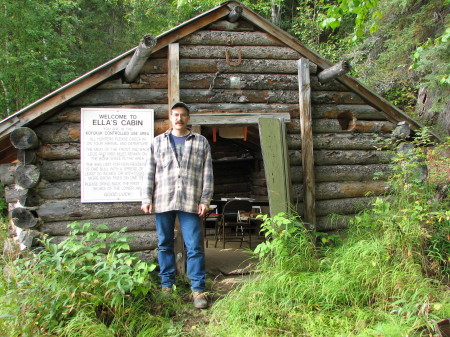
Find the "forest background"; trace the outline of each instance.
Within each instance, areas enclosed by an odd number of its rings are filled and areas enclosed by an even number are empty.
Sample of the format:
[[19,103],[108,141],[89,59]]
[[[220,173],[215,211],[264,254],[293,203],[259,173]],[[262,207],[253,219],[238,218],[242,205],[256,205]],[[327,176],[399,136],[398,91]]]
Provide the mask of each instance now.
[[[242,0],[243,4],[256,11],[332,62],[348,60],[352,67],[352,75],[394,104],[426,125],[431,125],[439,135],[450,134],[450,23],[450,0]],[[136,46],[144,34],[157,35],[223,2],[217,0],[0,0],[0,120],[12,114],[50,92],[90,70]]]

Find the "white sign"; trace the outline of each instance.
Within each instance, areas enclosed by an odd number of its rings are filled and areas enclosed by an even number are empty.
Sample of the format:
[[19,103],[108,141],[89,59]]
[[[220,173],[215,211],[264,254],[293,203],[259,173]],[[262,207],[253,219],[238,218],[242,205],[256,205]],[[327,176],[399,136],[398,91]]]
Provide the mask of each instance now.
[[118,109],[96,108],[81,108],[81,202],[107,202],[140,201],[140,188],[142,184],[142,176],[146,158],[154,132],[154,109]]

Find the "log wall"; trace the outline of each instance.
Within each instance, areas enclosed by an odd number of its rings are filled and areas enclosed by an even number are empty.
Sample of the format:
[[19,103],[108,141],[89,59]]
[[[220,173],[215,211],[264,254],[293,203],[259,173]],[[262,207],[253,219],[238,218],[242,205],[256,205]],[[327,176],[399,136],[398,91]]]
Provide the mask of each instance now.
[[[167,117],[167,47],[152,54],[142,69],[135,83],[127,83],[122,77],[117,76],[76,98],[33,129],[39,141],[22,148],[21,161],[16,167],[2,166],[0,172],[1,179],[7,186],[6,192],[11,211],[16,208],[24,208],[27,212],[16,211],[28,224],[15,223],[23,231],[29,231],[27,243],[37,230],[63,239],[68,233],[66,225],[72,221],[108,223],[111,232],[126,225],[133,238],[132,249],[148,255],[157,247],[154,237],[146,234],[154,231],[154,218],[141,213],[138,203],[111,203],[81,204],[80,199],[80,110],[85,107],[130,108],[149,108],[155,110],[155,135],[162,133],[170,126]],[[297,60],[303,56],[247,22],[237,25],[211,25],[178,41],[180,45],[180,99],[192,107],[191,114],[238,113],[289,113],[292,121],[286,126],[294,197],[298,210],[302,214],[302,190],[301,145],[298,100]],[[366,103],[363,98],[349,90],[337,80],[322,84],[318,81],[317,74],[319,70],[314,63],[310,67],[315,172],[317,196],[316,208],[318,230],[346,228],[346,219],[331,216],[335,213],[350,217],[371,204],[373,196],[385,193],[388,187],[384,180],[389,171],[389,154],[378,149],[380,141],[373,137],[388,138],[395,126],[379,111]],[[246,196],[250,193],[259,199],[267,199],[263,162],[257,154],[253,161],[229,163],[215,162],[216,196]],[[381,180],[373,181],[375,172],[381,172]]]

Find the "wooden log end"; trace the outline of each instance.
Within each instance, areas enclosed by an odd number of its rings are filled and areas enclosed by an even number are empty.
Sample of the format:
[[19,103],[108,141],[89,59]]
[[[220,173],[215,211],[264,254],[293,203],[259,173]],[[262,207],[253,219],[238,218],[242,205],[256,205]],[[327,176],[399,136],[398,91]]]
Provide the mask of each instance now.
[[17,207],[12,210],[11,214],[11,218],[14,225],[15,226],[24,229],[32,228],[36,227],[39,221],[39,219],[35,211],[32,211],[22,207]]
[[36,134],[33,130],[27,127],[19,127],[13,131],[10,135],[10,140],[13,146],[20,150],[35,149],[39,144],[39,139]]
[[234,23],[232,22],[236,22],[240,18],[243,11],[243,8],[240,6],[235,6],[231,12],[229,13],[228,17],[228,21]]
[[24,189],[31,188],[37,185],[40,179],[40,171],[38,167],[34,165],[19,165],[16,170],[15,179],[16,177],[16,183],[21,187],[26,188]]

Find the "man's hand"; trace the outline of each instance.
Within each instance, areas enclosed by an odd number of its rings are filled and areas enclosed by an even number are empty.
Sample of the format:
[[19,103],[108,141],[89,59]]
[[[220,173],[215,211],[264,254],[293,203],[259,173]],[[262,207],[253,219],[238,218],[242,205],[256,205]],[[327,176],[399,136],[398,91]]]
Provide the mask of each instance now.
[[198,215],[201,217],[205,215],[208,208],[208,206],[204,204],[199,204],[198,209]]
[[141,210],[145,213],[151,213],[152,209],[152,204],[142,204],[141,206]]

